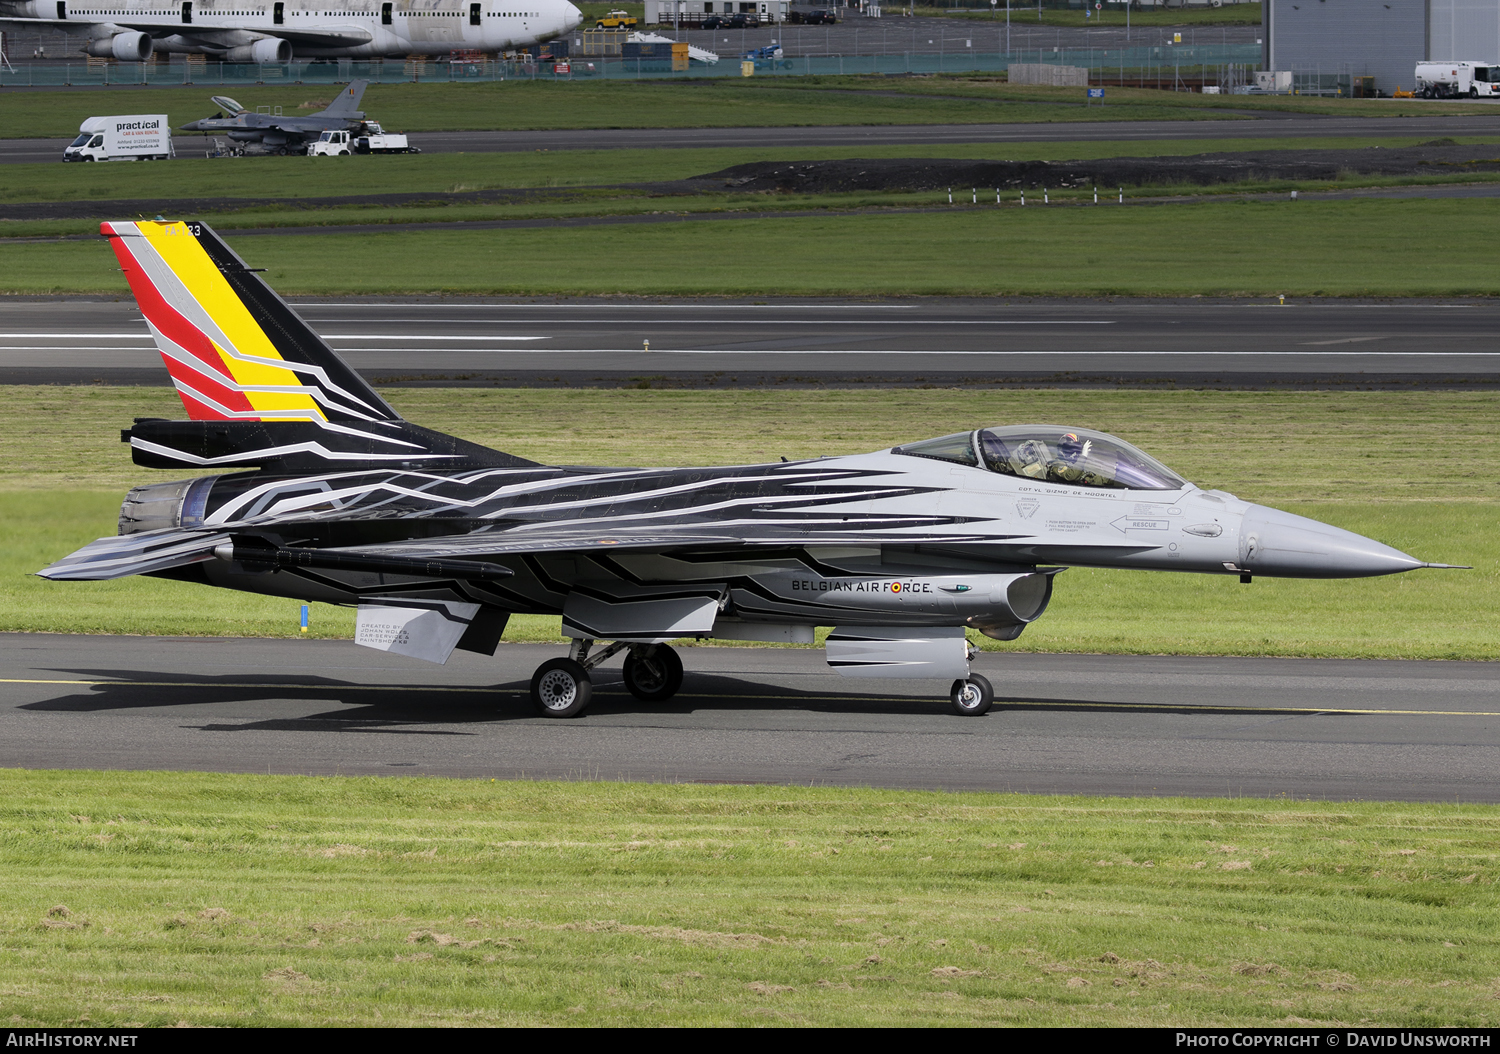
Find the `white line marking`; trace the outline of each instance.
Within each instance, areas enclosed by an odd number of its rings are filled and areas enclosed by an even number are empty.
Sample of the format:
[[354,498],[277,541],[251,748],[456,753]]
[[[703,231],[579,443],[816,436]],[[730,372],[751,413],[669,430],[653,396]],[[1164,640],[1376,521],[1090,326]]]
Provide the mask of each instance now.
[[554,338],[544,336],[501,336],[479,335],[389,335],[364,334],[321,334],[326,339],[350,339],[404,341],[534,341]]
[[[1317,353],[1278,352],[1144,351],[930,351],[861,349],[829,350],[800,350],[796,349],[756,350],[657,349],[646,353],[639,348],[590,348],[575,349],[553,348],[530,353],[523,350],[511,354],[575,355],[606,354],[629,355],[644,363],[652,358],[670,355],[737,356],[889,356],[1042,358],[1061,356],[1072,357],[1174,357],[1279,358],[1305,359],[1316,357],[1462,358],[1474,357],[1483,358],[1500,357],[1500,352],[1415,352],[1325,351]],[[477,354],[508,349],[454,348],[449,350]],[[389,352],[390,348],[346,348],[343,352]]]
[[[738,325],[854,325],[877,326],[1050,326],[1077,325],[1096,326],[1119,324],[1114,320],[1088,320],[997,321],[979,320],[924,321],[918,320],[779,320],[757,319],[715,319],[710,322],[698,320],[640,319],[590,319],[590,324],[671,325],[686,325],[701,326],[709,324]],[[578,323],[576,319],[529,319],[526,324],[570,325]],[[450,320],[455,323],[493,324],[510,320],[486,319]],[[424,322],[428,320],[381,319],[383,323]],[[349,319],[323,319],[324,322],[354,321]],[[410,338],[413,339],[444,339],[440,337]],[[539,339],[535,338],[494,338],[499,339]]]
[[[408,309],[522,309],[555,310],[564,305],[554,303],[499,303],[483,304],[441,303],[404,303],[388,302],[363,305],[371,308]],[[914,305],[846,304],[804,305],[790,305],[793,310],[886,310],[905,311],[914,310]],[[635,308],[659,310],[660,304],[633,305],[609,304],[570,304],[565,305],[570,310],[618,310]],[[294,308],[319,307],[350,309],[352,304],[338,302],[303,302],[291,304]],[[687,304],[676,306],[681,310],[721,310],[723,305],[714,304],[700,305]],[[775,310],[787,310],[789,306],[780,304],[748,305],[734,305],[735,309],[763,306]]]

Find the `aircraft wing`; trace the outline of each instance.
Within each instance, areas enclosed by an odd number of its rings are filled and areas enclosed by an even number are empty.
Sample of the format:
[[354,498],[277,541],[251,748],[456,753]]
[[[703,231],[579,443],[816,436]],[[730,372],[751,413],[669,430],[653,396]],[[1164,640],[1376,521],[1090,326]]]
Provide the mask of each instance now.
[[92,23],[75,20],[36,18],[0,15],[0,25],[10,24],[40,26],[53,26],[63,28],[73,27],[81,31],[86,30]]
[[[367,30],[354,26],[327,28],[289,28],[281,26],[255,26],[252,32],[269,37],[284,39],[295,45],[314,47],[349,47],[369,43],[374,36]],[[207,39],[212,35],[199,30],[194,35]]]

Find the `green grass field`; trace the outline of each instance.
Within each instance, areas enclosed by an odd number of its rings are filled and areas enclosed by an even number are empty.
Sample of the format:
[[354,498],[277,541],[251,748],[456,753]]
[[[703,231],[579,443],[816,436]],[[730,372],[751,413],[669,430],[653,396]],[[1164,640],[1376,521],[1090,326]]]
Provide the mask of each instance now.
[[[1493,487],[1500,453],[1491,392],[1341,392],[1337,393],[885,390],[862,391],[452,390],[388,391],[392,403],[414,421],[547,463],[739,463],[865,451],[977,425],[1041,420],[1097,427],[1136,442],[1205,488],[1217,488],[1357,531],[1434,562],[1474,564],[1468,572],[1419,572],[1382,579],[1323,582],[1259,579],[1248,588],[1229,577],[1073,569],[1060,578],[1049,613],[1014,644],[975,640],[993,650],[1500,659],[1494,628],[1500,607],[1500,543],[1492,528],[1500,498]],[[0,388],[0,447],[13,452],[0,477],[0,630],[295,637],[297,605],[292,602],[141,578],[102,583],[48,583],[29,574],[114,527],[120,501],[129,485],[166,476],[132,466],[117,429],[135,416],[181,416],[180,406],[169,389],[95,388]],[[350,637],[352,614],[317,604],[311,629],[317,636]],[[557,639],[557,619],[513,619],[508,640]]]
[[[1210,96],[1111,85],[1107,106],[1086,106],[1082,89],[1009,85],[995,75],[908,78],[837,76],[697,79],[677,81],[533,81],[522,79],[484,83],[371,85],[363,99],[364,110],[387,129],[414,132],[447,130],[732,127],[1013,122],[1236,119],[1256,110],[1349,116],[1393,116],[1489,112],[1481,105],[1403,100],[1334,100],[1309,97]],[[124,112],[166,112],[174,128],[217,112],[209,97],[226,92],[247,107],[279,106],[291,114],[310,114],[324,107],[335,95],[331,86],[283,84],[219,88],[210,85],[7,93],[3,138],[75,136],[80,122],[93,115]]]
[[[1128,140],[1028,143],[944,144],[939,153],[926,146],[897,146],[592,150],[338,158],[276,157],[237,159],[182,158],[169,164],[72,165],[36,164],[8,165],[0,192],[0,204],[86,200],[242,197],[287,199],[380,193],[424,193],[527,188],[544,193],[586,187],[602,198],[641,191],[611,191],[610,185],[673,181],[701,176],[739,164],[772,160],[797,161],[860,158],[941,158],[964,160],[1076,160],[1117,157],[1184,156],[1218,152],[1380,147],[1395,149],[1422,141],[1411,137],[1352,137],[1345,139],[1240,139]],[[0,238],[26,229],[14,220],[0,221]],[[1465,144],[1498,143],[1494,137],[1466,137],[1455,141]],[[783,196],[740,195],[739,200],[776,202]],[[1359,185],[1379,184],[1379,177],[1360,177]]]
[[9,1027],[219,1025],[808,1025],[1493,1026],[1499,1021],[1495,868],[1500,809],[1484,806],[1059,798],[873,790],[17,771],[0,770],[0,869],[10,890],[0,910],[0,985]]
[[[850,213],[637,226],[600,226],[574,230],[324,232],[315,237],[270,235],[229,241],[283,294],[439,293],[549,295],[1031,295],[1432,296],[1493,295],[1498,279],[1470,262],[1485,257],[1500,230],[1500,202],[1493,200],[1406,200],[1208,202],[1161,207],[995,208],[919,214]],[[0,254],[0,287],[12,293],[126,293],[126,286],[102,240],[27,243],[23,251]]]

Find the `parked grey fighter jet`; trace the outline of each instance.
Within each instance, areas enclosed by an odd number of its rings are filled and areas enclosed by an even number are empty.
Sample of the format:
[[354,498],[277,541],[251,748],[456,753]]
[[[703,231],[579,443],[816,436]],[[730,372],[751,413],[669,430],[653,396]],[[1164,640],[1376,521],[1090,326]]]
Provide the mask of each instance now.
[[314,114],[301,116],[253,112],[228,96],[212,96],[211,101],[231,116],[223,114],[189,123],[181,127],[182,131],[221,134],[243,145],[246,153],[285,154],[303,152],[307,142],[317,140],[323,131],[352,130],[360,125],[365,114],[358,108],[369,81],[355,80],[345,87],[330,106]]
[[112,222],[103,225],[192,420],[139,419],[122,435],[139,466],[227,472],[134,488],[124,500],[118,536],[100,539],[38,573],[53,580],[100,580],[140,574],[358,608],[356,644],[443,663],[455,647],[492,655],[511,612],[558,614],[572,647],[537,670],[530,689],[541,714],[574,717],[590,702],[592,668],[623,651],[625,686],[643,701],[669,699],[682,683],[682,664],[666,642],[683,637],[812,643],[815,627],[827,626],[826,660],[840,675],[939,679],[960,715],[983,714],[994,699],[991,684],[972,669],[966,629],[1011,641],[1046,611],[1059,572],[1069,565],[1231,575],[1336,578],[1383,575],[1436,566],[1347,531],[1195,486],[1125,440],[1073,426],[1011,425],[973,429],[863,454],[735,467],[637,468],[547,466],[406,423],[207,227],[195,222]]

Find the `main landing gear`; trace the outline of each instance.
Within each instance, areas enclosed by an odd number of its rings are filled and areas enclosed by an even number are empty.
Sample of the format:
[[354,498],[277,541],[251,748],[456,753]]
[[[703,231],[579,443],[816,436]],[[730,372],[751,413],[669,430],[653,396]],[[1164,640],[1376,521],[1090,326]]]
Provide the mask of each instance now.
[[617,641],[593,655],[589,653],[595,641],[575,638],[568,657],[550,660],[538,667],[531,681],[531,698],[542,716],[562,718],[579,716],[591,701],[592,687],[591,670],[621,651],[628,651],[623,668],[625,687],[635,698],[649,702],[665,701],[677,693],[683,681],[683,665],[675,650],[664,644],[635,644]]

